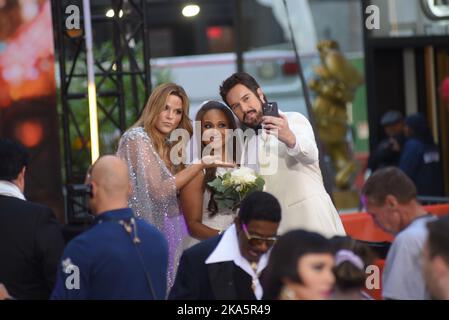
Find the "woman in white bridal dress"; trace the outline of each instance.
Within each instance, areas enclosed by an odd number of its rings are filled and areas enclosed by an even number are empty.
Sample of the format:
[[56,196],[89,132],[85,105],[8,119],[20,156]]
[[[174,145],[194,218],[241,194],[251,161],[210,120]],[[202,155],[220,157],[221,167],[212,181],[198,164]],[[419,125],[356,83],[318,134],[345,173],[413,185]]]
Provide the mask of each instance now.
[[[188,248],[202,240],[218,235],[233,223],[236,213],[229,209],[218,209],[217,204],[214,199],[214,191],[207,183],[214,180],[217,174],[222,174],[233,168],[206,168],[183,188],[180,195],[181,205],[190,236],[186,238],[184,247]],[[209,101],[204,103],[197,113],[195,119],[196,123],[201,123],[201,129],[199,133],[202,136],[200,149],[203,155],[204,148],[207,155],[210,149],[215,157],[221,152],[221,160],[224,162],[235,162],[234,143],[232,143],[233,136],[228,134],[230,129],[234,130],[237,128],[235,119],[232,112],[227,106],[220,102],[216,101]],[[197,143],[196,139],[192,139],[192,143]]]

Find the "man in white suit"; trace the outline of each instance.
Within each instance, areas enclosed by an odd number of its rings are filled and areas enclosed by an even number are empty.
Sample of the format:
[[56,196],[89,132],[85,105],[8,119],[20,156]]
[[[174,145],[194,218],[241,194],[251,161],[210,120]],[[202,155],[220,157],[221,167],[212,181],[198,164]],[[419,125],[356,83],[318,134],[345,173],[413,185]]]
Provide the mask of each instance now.
[[[294,112],[280,113],[280,117],[264,116],[262,110],[262,104],[267,100],[256,80],[247,73],[235,73],[223,82],[220,88],[220,93],[223,100],[233,111],[236,116],[244,126],[260,131],[263,126],[262,134],[253,137],[254,143],[248,142],[256,147],[249,147],[248,153],[252,153],[249,158],[256,159],[257,166],[266,183],[265,187],[267,192],[271,193],[279,199],[282,209],[282,218],[278,233],[282,234],[294,229],[304,229],[320,233],[325,236],[346,235],[338,213],[324,187],[322,175],[319,166],[319,159],[318,150],[310,122],[300,113]],[[264,171],[264,166],[269,168]]]

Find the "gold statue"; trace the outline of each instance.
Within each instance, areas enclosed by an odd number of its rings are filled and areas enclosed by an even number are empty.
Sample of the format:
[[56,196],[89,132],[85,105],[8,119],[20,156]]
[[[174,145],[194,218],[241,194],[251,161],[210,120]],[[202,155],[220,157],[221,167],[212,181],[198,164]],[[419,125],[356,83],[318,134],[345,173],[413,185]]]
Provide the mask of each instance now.
[[351,63],[347,61],[339,49],[338,43],[330,40],[324,40],[319,42],[317,47],[319,51],[322,65],[315,67],[314,70],[318,77],[310,82],[309,87],[318,95],[313,105],[313,110],[315,117],[318,132],[327,152],[331,158],[336,171],[335,180],[336,187],[341,190],[346,190],[350,188],[354,176],[357,170],[357,165],[347,141],[347,111],[346,107],[348,103],[352,102],[356,90],[363,82],[363,78]]

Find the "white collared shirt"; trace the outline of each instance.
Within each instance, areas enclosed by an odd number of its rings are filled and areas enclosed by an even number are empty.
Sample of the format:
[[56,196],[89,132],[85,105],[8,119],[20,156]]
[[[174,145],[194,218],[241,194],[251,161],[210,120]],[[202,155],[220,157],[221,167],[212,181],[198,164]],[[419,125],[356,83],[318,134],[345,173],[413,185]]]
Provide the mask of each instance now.
[[262,299],[263,289],[259,281],[259,277],[261,273],[267,265],[270,251],[262,255],[257,266],[257,271],[255,272],[248,261],[241,254],[235,224],[232,224],[224,233],[216,248],[206,260],[205,263],[208,264],[233,261],[232,262],[243,270],[252,277],[254,283],[256,288],[255,295],[258,300]]
[[[260,174],[265,175],[272,175],[277,173],[277,163],[278,159],[272,157],[276,156],[277,158],[279,148],[277,143],[271,142],[272,138],[278,140],[275,136],[267,134],[266,129],[261,129],[261,132],[257,135],[250,136],[245,140],[243,152],[240,160],[242,165],[246,166],[253,169]],[[315,149],[316,146],[312,130],[310,139],[312,143],[311,147],[298,133],[307,134],[303,128],[298,126],[296,122],[289,120],[294,114],[298,115],[300,114],[294,112],[286,113],[279,111],[279,113],[287,117],[289,127],[295,136],[295,146],[291,148],[286,146],[287,154],[292,157],[304,158],[308,158],[309,156],[309,149]],[[265,152],[265,154],[260,155],[260,152]],[[307,122],[309,121],[301,115]],[[262,172],[260,167],[264,167]],[[313,158],[314,154],[309,157]]]
[[17,198],[22,200],[26,200],[24,196],[20,190],[14,183],[4,180],[0,180],[0,195],[8,196]]

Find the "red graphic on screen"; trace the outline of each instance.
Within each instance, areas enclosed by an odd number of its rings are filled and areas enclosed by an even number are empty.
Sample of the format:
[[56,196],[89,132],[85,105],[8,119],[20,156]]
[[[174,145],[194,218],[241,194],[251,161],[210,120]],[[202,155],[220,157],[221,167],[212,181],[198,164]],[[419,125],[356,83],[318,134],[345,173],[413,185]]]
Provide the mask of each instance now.
[[55,90],[54,67],[54,55],[52,25],[50,1],[0,1],[0,30],[0,77],[0,108],[6,108],[11,106],[14,101],[50,95],[54,94]]

